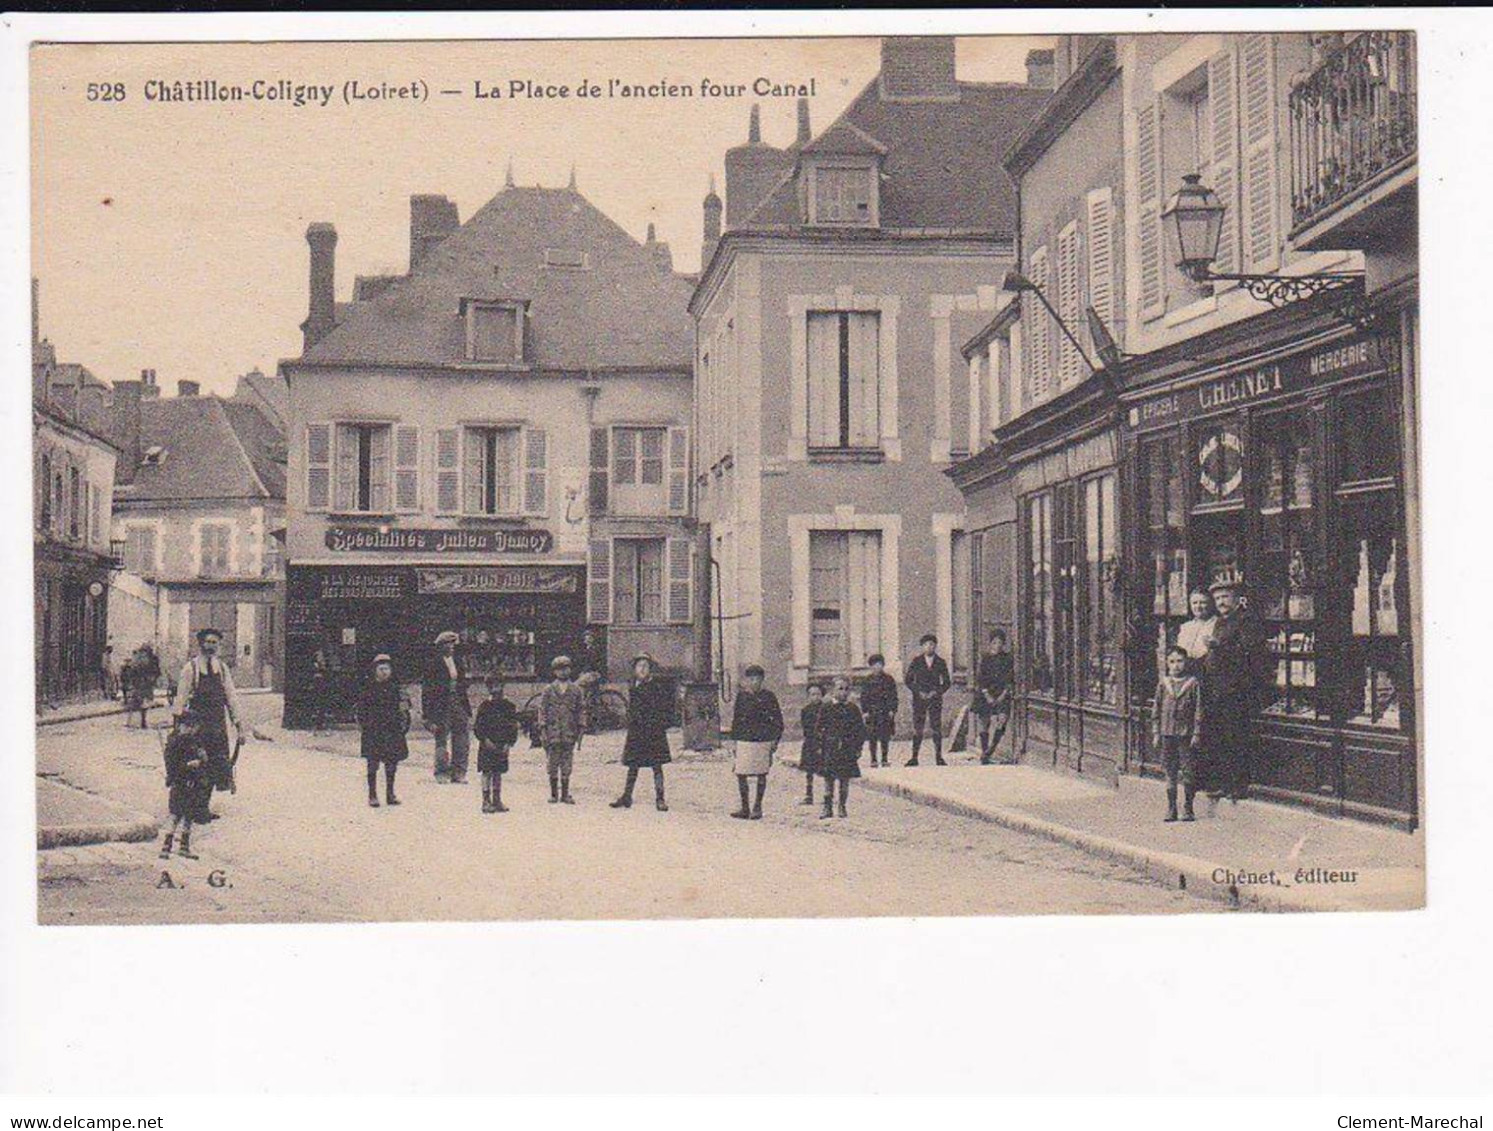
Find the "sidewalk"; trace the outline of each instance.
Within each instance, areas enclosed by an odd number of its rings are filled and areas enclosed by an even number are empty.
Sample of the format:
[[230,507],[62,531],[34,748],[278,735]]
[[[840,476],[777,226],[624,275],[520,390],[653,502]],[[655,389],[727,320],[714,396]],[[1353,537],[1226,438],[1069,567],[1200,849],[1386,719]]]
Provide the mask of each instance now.
[[155,819],[129,810],[101,797],[85,791],[54,777],[37,776],[38,850],[114,842],[152,840],[160,829]]
[[[1236,904],[1243,902],[1278,911],[1402,910],[1425,906],[1423,836],[1261,801],[1222,802],[1210,819],[1205,798],[1198,798],[1196,823],[1164,823],[1165,794],[1162,782],[1124,775],[1117,788],[1026,765],[981,766],[971,754],[949,756],[950,766],[936,767],[926,746],[920,767],[905,769],[911,743],[894,741],[888,769],[863,770],[862,785],[942,810],[1065,843],[1105,858],[1123,862],[1166,884]],[[797,764],[797,745],[784,751],[790,764]]]

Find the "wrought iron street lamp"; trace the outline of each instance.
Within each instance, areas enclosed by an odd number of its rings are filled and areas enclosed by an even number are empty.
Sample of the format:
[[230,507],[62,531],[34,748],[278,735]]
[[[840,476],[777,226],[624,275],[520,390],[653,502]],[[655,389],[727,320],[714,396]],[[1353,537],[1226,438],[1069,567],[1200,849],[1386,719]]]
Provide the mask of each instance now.
[[1328,291],[1343,291],[1350,302],[1344,313],[1350,320],[1361,323],[1367,317],[1358,295],[1363,272],[1323,272],[1295,275],[1273,274],[1216,273],[1211,268],[1216,258],[1227,207],[1211,188],[1202,184],[1200,174],[1185,174],[1182,185],[1169,201],[1161,216],[1175,263],[1194,283],[1239,282],[1253,298],[1278,307]]

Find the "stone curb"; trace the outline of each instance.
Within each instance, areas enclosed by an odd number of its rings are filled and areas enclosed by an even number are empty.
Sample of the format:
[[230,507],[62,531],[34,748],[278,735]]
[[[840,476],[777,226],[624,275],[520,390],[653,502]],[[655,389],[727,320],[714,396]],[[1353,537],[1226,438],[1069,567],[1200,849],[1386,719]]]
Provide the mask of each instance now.
[[116,823],[99,823],[38,827],[37,848],[43,850],[118,842],[140,842],[153,840],[159,832],[159,823],[153,819],[141,817]]

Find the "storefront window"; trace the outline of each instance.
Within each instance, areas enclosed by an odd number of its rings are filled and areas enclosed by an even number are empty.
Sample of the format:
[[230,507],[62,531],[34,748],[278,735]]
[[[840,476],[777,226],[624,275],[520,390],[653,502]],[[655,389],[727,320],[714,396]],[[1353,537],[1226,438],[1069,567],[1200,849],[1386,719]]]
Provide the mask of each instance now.
[[1199,429],[1195,436],[1195,463],[1198,479],[1198,506],[1237,504],[1242,501],[1244,470],[1244,446],[1237,421],[1230,418],[1220,423],[1211,423]]
[[1138,673],[1137,688],[1154,688],[1166,647],[1175,640],[1178,627],[1188,617],[1189,557],[1186,541],[1186,521],[1182,474],[1182,454],[1180,438],[1174,434],[1144,441],[1139,450],[1137,481],[1140,493],[1137,510],[1143,521],[1141,550],[1150,563],[1148,588],[1136,594],[1142,608],[1150,606],[1152,621],[1151,636],[1154,646],[1148,649],[1148,663],[1156,666]]
[[1345,638],[1346,667],[1344,693],[1347,720],[1352,723],[1392,729],[1401,728],[1402,631],[1409,631],[1399,609],[1399,577],[1402,553],[1394,495],[1388,490],[1341,500],[1341,538],[1339,552],[1350,593],[1350,621]]
[[1260,505],[1261,557],[1252,580],[1272,657],[1275,661],[1274,680],[1267,713],[1300,718],[1316,718],[1319,714],[1317,656],[1317,602],[1318,558],[1316,490],[1316,453],[1311,418],[1292,413],[1262,417],[1258,429],[1262,456]]
[[1026,505],[1028,585],[1025,654],[1028,686],[1032,691],[1050,693],[1054,688],[1053,666],[1053,634],[1052,497],[1049,493],[1029,498]]
[[1119,574],[1115,476],[1108,474],[1086,481],[1083,486],[1084,535],[1083,584],[1086,603],[1085,642],[1081,657],[1084,673],[1084,699],[1112,705],[1118,702],[1120,634],[1117,585]]
[[1391,480],[1394,475],[1399,442],[1393,393],[1389,387],[1381,386],[1341,397],[1338,403],[1340,470],[1339,481],[1343,485]]

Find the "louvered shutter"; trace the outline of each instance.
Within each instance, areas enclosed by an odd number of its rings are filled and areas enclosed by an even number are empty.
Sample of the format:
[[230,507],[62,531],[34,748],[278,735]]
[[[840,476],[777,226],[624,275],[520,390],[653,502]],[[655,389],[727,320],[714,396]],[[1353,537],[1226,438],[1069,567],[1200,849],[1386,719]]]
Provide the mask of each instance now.
[[669,538],[667,542],[667,620],[673,624],[691,624],[693,605],[693,557],[691,541],[687,538]]
[[682,427],[671,427],[668,431],[668,512],[673,515],[685,515],[689,508],[689,429]]
[[1086,203],[1088,306],[1092,308],[1111,334],[1115,334],[1114,304],[1113,196],[1110,188],[1106,187],[1089,192]]
[[[1035,296],[1027,295],[1028,309],[1023,311],[1023,317],[1031,328],[1030,339],[1030,365],[1032,398],[1035,403],[1046,399],[1050,392],[1052,363],[1051,352],[1051,315]],[[1030,262],[1031,280],[1045,295],[1048,291],[1048,249],[1044,246],[1033,252]]]
[[[1079,277],[1079,237],[1076,225],[1069,225],[1059,236],[1057,246],[1058,257],[1057,270],[1057,308],[1064,323],[1071,329],[1079,325],[1080,282]],[[1050,331],[1057,346],[1059,387],[1065,387],[1079,380],[1082,366],[1077,350],[1059,326],[1053,326]]]
[[1242,52],[1240,113],[1243,135],[1243,157],[1242,196],[1244,264],[1248,273],[1273,271],[1279,264],[1280,241],[1278,215],[1279,179],[1277,173],[1276,83],[1273,39],[1268,33],[1245,36]]
[[848,352],[850,395],[850,440],[852,446],[877,447],[881,441],[879,413],[880,392],[879,381],[879,350],[880,312],[866,312],[848,313]]
[[525,513],[532,516],[544,516],[548,514],[548,447],[546,429],[526,428],[524,435],[524,485],[523,508]]
[[402,513],[418,512],[421,506],[419,478],[420,455],[419,430],[417,426],[401,425],[395,427],[395,510]]
[[1225,208],[1214,270],[1223,273],[1239,272],[1239,236],[1240,232],[1238,88],[1236,51],[1231,39],[1225,48],[1210,59],[1208,67],[1208,95],[1212,148],[1211,155],[1213,188]]
[[438,513],[453,514],[460,511],[460,429],[442,429],[437,431],[437,441],[435,447],[436,507]]
[[1138,249],[1139,267],[1139,313],[1142,320],[1151,320],[1165,311],[1165,267],[1160,215],[1162,207],[1162,165],[1160,123],[1160,100],[1138,110],[1136,133]]
[[464,435],[464,448],[462,468],[462,513],[477,514],[484,512],[485,462],[485,436],[479,429],[466,429]]
[[607,427],[591,428],[590,441],[590,465],[588,495],[588,513],[594,516],[607,515],[609,508],[610,461],[610,433]]
[[594,624],[610,624],[612,619],[612,547],[609,539],[600,538],[589,541],[588,560],[587,610],[588,622]]
[[306,427],[306,510],[311,511],[326,511],[330,505],[331,463],[331,425],[327,423],[309,423]]

